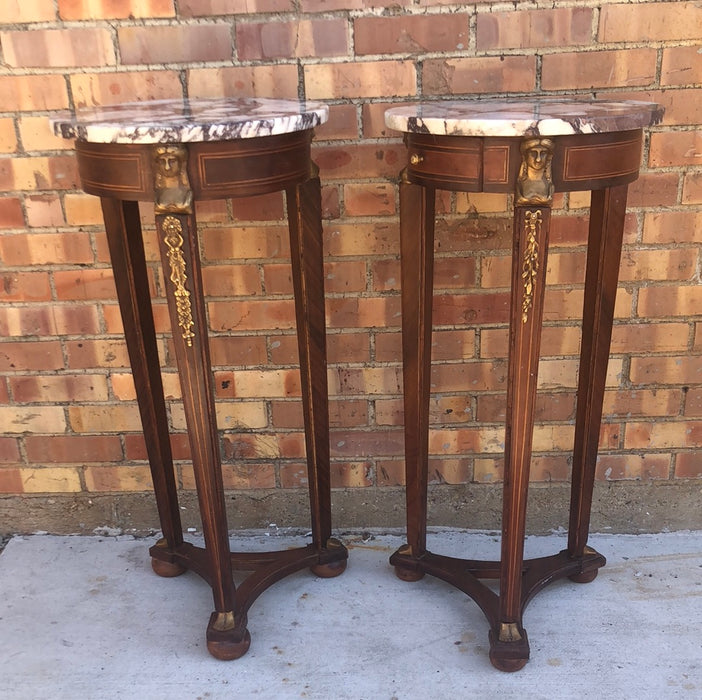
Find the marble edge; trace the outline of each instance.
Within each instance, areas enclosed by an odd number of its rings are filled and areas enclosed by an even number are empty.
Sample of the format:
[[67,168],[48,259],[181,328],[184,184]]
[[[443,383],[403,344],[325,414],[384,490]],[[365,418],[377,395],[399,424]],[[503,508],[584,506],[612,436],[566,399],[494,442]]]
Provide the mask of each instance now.
[[[289,133],[307,130],[325,123],[329,115],[329,107],[325,103],[287,100],[280,100],[285,103],[299,105],[301,111],[297,113],[266,114],[258,115],[254,114],[208,119],[206,114],[199,124],[196,117],[191,123],[159,124],[157,118],[151,122],[128,124],[128,120],[108,119],[91,123],[90,119],[97,115],[97,110],[63,110],[48,119],[55,135],[63,138],[95,143],[143,144],[154,143],[180,143],[229,140],[252,138]],[[149,103],[133,103],[135,108],[149,104],[164,108],[172,100],[162,100]],[[129,102],[119,105],[108,105],[104,109],[129,107]]]
[[[607,105],[628,105],[639,110],[629,114],[597,115],[586,117],[548,116],[542,119],[519,117],[511,118],[507,115],[487,117],[480,114],[465,116],[435,116],[423,117],[407,113],[420,105],[443,106],[457,105],[459,101],[445,101],[419,102],[409,105],[387,109],[384,116],[386,126],[400,132],[442,135],[491,136],[551,136],[613,132],[650,127],[661,123],[666,109],[655,102],[632,101],[595,100],[588,102],[582,101],[584,105],[602,106]],[[539,100],[524,100],[511,101],[465,100],[484,107],[490,104],[502,107],[512,104],[538,104]],[[543,104],[558,104],[557,100],[542,100]]]

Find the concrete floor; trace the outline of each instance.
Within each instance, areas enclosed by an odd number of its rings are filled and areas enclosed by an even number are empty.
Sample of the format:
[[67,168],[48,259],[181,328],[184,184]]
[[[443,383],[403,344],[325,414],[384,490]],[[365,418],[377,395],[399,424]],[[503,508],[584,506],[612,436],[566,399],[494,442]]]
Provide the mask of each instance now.
[[[506,675],[492,668],[488,660],[487,623],[477,606],[463,594],[430,576],[415,584],[398,581],[386,559],[403,540],[396,534],[342,534],[350,550],[349,568],[341,577],[323,581],[305,570],[280,582],[261,595],[248,616],[252,642],[250,652],[240,660],[222,663],[207,655],[203,634],[213,605],[208,586],[192,572],[174,579],[161,579],[152,573],[147,550],[152,541],[125,536],[79,537],[36,536],[12,538],[0,558],[0,695],[5,700],[104,700],[132,699],[305,698],[361,700],[487,698],[702,698],[702,532],[631,536],[594,535],[589,542],[609,560],[595,581],[585,586],[564,581],[552,585],[533,600],[524,617],[531,645],[531,660],[521,672]],[[438,553],[476,557],[497,557],[500,541],[491,534],[444,531],[431,534],[429,548]],[[277,549],[306,541],[277,531],[233,538],[237,549]],[[563,535],[527,539],[527,556],[556,553],[566,545]]]

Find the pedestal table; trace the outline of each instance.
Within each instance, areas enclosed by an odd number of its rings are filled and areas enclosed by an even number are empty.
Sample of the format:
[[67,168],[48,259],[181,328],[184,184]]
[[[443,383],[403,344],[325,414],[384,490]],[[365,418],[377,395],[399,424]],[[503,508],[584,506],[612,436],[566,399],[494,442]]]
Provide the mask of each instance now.
[[[548,584],[565,576],[580,583],[593,580],[606,559],[587,545],[595,468],[626,206],[627,186],[638,177],[644,128],[661,120],[662,110],[650,103],[534,99],[519,101],[493,100],[435,101],[388,109],[385,116],[387,126],[404,133],[409,157],[400,182],[401,261],[405,434],[408,542],[390,558],[400,579],[417,580],[427,573],[445,580],[474,599],[489,620],[490,660],[500,670],[514,671],[524,667],[530,652],[522,617],[528,601]],[[501,555],[500,561],[467,560],[430,553],[426,544],[429,411],[431,356],[435,199],[436,190],[509,193],[514,195],[513,239]],[[524,560],[524,539],[550,219],[553,193],[591,190],[591,204],[577,401],[568,548],[553,556]],[[498,579],[499,593],[481,580]]]
[[[323,104],[261,99],[160,100],[86,110],[53,119],[56,133],[75,140],[79,171],[84,191],[100,197],[123,324],[136,389],[163,537],[150,551],[154,571],[163,576],[175,576],[190,568],[211,584],[215,606],[206,631],[209,652],[220,659],[236,659],[248,650],[247,609],[269,585],[306,566],[321,577],[337,576],[344,570],[348,551],[331,535],[328,419],[320,182],[309,152],[314,127],[326,121],[328,110]],[[256,554],[230,552],[201,266],[194,201],[259,195],[281,190],[286,192],[302,390],[313,542],[301,548]],[[184,541],[183,537],[137,201],[154,201],[159,245],[205,541],[204,549]],[[239,587],[234,585],[233,570],[251,571]]]

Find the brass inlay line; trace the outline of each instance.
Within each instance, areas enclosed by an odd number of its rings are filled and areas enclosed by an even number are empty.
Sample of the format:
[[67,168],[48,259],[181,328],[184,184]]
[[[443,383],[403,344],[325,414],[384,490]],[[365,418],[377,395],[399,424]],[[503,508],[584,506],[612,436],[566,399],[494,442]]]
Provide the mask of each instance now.
[[163,221],[164,241],[168,249],[168,258],[171,270],[170,279],[175,288],[174,294],[179,325],[182,329],[182,336],[188,346],[192,348],[192,339],[194,335],[192,329],[194,325],[190,298],[190,294],[185,285],[187,280],[186,265],[182,250],[183,242],[181,221],[173,216],[167,216]]
[[528,319],[528,315],[532,306],[537,274],[539,267],[539,248],[537,238],[542,222],[541,210],[539,210],[525,212],[525,222],[524,233],[526,238],[526,242],[522,267],[522,277],[524,290],[524,294],[522,306],[522,322],[526,323]]

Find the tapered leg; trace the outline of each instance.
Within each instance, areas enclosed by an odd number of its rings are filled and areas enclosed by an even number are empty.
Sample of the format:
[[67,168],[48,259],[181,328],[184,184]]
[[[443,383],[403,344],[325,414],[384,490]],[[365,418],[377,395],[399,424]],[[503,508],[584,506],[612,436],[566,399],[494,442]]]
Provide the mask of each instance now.
[[[583,324],[577,403],[568,550],[571,557],[581,557],[585,553],[588,536],[600,427],[617,287],[626,205],[627,185],[592,191],[588,253],[585,286]],[[598,574],[596,569],[588,573],[572,576],[573,580],[584,582],[592,580]]]
[[[313,542],[318,549],[341,545],[331,538],[331,501],[328,390],[326,354],[326,336],[320,181],[315,172],[314,176],[286,192],[288,209],[291,254],[305,431]],[[342,573],[346,567],[346,559],[336,562],[316,565],[311,568],[318,576],[331,577]]]
[[[161,375],[140,223],[138,204],[104,197],[101,201],[115,281],[141,418],[156,500],[165,546],[173,550],[183,542],[182,530]],[[154,568],[162,575],[172,576],[185,571],[181,565],[158,561]]]
[[517,206],[515,210],[513,251],[507,408],[506,425],[501,564],[500,569],[500,600],[497,626],[491,630],[491,661],[498,668],[509,671],[518,670],[527,662],[529,651],[528,642],[522,624],[522,598],[523,558],[527,497],[530,467],[545,282],[550,210],[546,207]]
[[245,620],[235,617],[235,587],[232,574],[219,444],[215,413],[214,393],[195,217],[191,214],[161,214],[156,215],[157,227],[176,357],[178,365],[201,515],[215,608],[207,630],[208,648],[213,655],[225,659],[238,658],[248,649],[249,639]]
[[[404,171],[399,187],[400,211],[402,314],[403,389],[404,401],[406,485],[407,523],[407,546],[401,549],[400,553],[418,557],[426,551],[428,456],[429,411],[431,362],[435,199],[435,190],[409,182]],[[405,580],[417,580],[424,575],[422,571],[396,566],[396,575]]]

